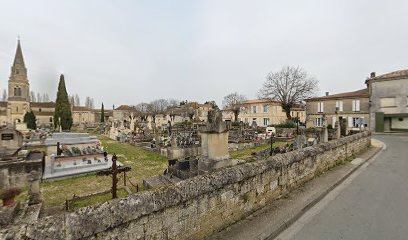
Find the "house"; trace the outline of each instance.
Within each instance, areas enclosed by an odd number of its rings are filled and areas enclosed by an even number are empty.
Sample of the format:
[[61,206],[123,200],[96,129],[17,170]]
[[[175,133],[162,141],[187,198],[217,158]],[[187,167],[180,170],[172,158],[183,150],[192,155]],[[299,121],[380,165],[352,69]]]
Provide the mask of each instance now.
[[[269,125],[273,125],[278,124],[285,122],[287,118],[286,114],[281,105],[278,101],[272,101],[268,99],[255,99],[241,102],[240,105],[241,105],[240,110],[238,117],[238,121],[241,121],[245,123],[251,124],[256,121],[257,126],[261,126],[265,127]],[[297,106],[291,109],[291,117],[294,118],[298,116],[301,122],[305,122],[306,115],[305,110],[301,106]],[[225,119],[231,115],[224,113]]]
[[378,76],[377,77],[374,71],[366,81],[370,96],[369,100],[370,102],[370,130],[377,132],[392,131],[408,131],[408,70],[401,70],[388,73]]
[[356,130],[360,130],[360,127],[364,126],[365,127],[370,125],[368,120],[369,116],[369,94],[368,89],[362,89],[357,91],[340,93],[331,95],[327,92],[325,96],[306,99],[306,112],[307,114],[306,127],[323,127],[325,118],[327,121],[327,126],[331,125],[334,127],[337,121],[346,121],[347,125],[347,131]]

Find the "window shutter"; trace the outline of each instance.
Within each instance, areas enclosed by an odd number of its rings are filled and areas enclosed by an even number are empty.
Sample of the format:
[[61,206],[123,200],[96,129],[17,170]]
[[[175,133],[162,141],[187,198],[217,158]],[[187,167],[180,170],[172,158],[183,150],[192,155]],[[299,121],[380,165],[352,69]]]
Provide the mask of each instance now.
[[356,111],[360,111],[360,100],[356,100]]
[[320,109],[320,102],[318,102],[317,105],[317,111],[318,113],[321,112]]
[[321,112],[324,112],[324,102],[321,102]]
[[354,113],[355,109],[355,100],[352,100],[352,110]]
[[343,111],[343,101],[338,102],[340,103],[339,106],[339,111]]
[[335,128],[336,121],[336,117],[334,115],[332,118],[332,127]]
[[348,127],[353,127],[353,118],[352,117],[348,117]]

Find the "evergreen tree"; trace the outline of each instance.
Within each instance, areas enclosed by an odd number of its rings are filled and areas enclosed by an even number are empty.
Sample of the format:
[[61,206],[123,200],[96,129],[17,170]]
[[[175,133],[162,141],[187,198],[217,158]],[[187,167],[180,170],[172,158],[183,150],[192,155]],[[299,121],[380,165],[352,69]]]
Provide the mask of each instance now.
[[24,116],[24,123],[28,124],[27,125],[27,128],[35,130],[37,128],[36,123],[36,117],[32,110],[31,112],[27,112]]
[[100,122],[103,123],[105,122],[104,105],[102,101],[101,112],[101,117]]
[[54,124],[55,128],[59,128],[60,124],[61,124],[62,131],[63,130],[70,130],[73,121],[72,116],[71,109],[65,84],[64,76],[65,75],[61,74],[58,87],[56,103],[55,111],[54,116]]

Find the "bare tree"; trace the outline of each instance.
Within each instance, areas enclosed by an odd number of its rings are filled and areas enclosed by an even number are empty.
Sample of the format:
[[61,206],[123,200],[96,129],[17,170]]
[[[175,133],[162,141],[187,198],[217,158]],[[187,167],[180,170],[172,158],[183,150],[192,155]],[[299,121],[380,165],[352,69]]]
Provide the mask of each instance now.
[[36,92],[32,91],[30,93],[30,101],[32,102],[36,102],[36,98],[35,93]]
[[40,93],[37,93],[37,102],[42,102],[42,97]]
[[5,89],[3,90],[2,99],[3,101],[7,101],[7,90]]
[[291,119],[291,109],[298,104],[302,103],[303,100],[308,98],[312,96],[317,91],[318,87],[318,81],[312,77],[308,75],[306,71],[299,67],[285,66],[278,72],[272,72],[268,74],[262,88],[259,92],[260,97],[280,102],[281,105],[286,114],[287,119]]
[[149,104],[147,103],[141,102],[143,103],[140,103],[135,106],[136,110],[142,113],[147,113],[149,109]]
[[94,100],[95,99],[91,98],[90,97],[89,108],[94,109]]
[[172,107],[179,106],[180,102],[179,100],[173,99],[168,99],[168,107]]
[[149,104],[148,113],[152,115],[153,119],[153,122],[155,122],[155,118],[157,114],[161,114],[164,113],[168,106],[169,105],[167,100],[163,99],[158,99],[153,101]]
[[137,104],[135,107],[135,109],[141,114],[141,118],[144,122],[147,118],[147,114],[148,115],[150,108],[151,110],[150,104],[142,102],[142,103]]
[[49,102],[49,97],[47,93],[43,93],[43,100],[42,98],[43,102]]
[[80,98],[78,94],[75,94],[75,104],[76,106],[80,106]]
[[69,97],[69,101],[71,106],[76,106],[75,103],[75,99],[73,95],[70,95]]
[[89,96],[87,96],[85,100],[85,107],[91,108],[90,107],[90,101],[91,101]]
[[228,94],[228,95],[224,97],[223,104],[224,109],[233,112],[234,114],[235,121],[238,121],[238,117],[240,110],[241,106],[241,102],[245,101],[246,99],[247,98],[243,95],[239,94],[236,92],[234,93]]

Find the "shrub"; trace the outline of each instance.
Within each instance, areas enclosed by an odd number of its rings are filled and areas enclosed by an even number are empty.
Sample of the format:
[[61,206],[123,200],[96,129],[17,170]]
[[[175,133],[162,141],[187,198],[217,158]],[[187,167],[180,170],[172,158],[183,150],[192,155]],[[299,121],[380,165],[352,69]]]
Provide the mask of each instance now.
[[286,122],[274,125],[274,127],[279,128],[296,128],[296,123],[290,120],[287,120]]

